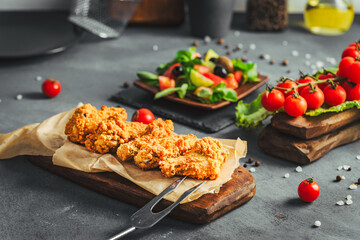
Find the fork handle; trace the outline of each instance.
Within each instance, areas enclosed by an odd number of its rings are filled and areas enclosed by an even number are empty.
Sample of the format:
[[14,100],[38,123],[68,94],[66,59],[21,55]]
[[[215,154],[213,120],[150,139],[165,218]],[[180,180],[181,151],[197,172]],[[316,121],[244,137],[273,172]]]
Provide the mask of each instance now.
[[133,227],[130,227],[132,228],[129,228],[119,233],[120,234],[115,235],[108,240],[114,240],[119,239],[128,234],[132,232],[137,228]]

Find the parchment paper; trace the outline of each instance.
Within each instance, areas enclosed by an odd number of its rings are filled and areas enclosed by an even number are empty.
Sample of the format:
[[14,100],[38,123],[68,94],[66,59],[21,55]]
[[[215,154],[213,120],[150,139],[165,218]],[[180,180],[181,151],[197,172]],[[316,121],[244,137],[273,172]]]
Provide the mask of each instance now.
[[[0,159],[5,159],[14,157],[20,155],[31,155],[52,156],[53,164],[82,171],[92,173],[109,171],[114,172],[131,181],[148,191],[156,195],[163,191],[168,186],[178,178],[165,178],[158,169],[154,170],[144,171],[135,166],[132,162],[121,162],[115,155],[91,153],[82,146],[68,141],[64,131],[66,123],[73,113],[75,109],[58,114],[46,120],[40,124],[37,123],[25,126],[13,132],[6,134],[0,134]],[[239,165],[238,159],[246,156],[247,148],[246,142],[239,139],[235,140],[227,139],[219,139],[227,149],[230,154],[222,168],[219,178],[215,180],[210,180],[194,193],[181,202],[185,203],[196,199],[207,193],[217,193],[222,185],[231,179],[231,175]],[[186,179],[175,191],[164,197],[170,201],[176,201],[181,195],[185,191],[203,181],[203,180]]]

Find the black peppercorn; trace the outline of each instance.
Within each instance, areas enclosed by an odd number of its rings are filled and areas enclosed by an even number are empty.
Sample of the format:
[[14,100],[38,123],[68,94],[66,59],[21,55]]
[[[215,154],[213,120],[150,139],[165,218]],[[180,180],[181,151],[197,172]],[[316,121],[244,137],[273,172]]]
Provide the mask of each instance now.
[[342,176],[341,175],[337,175],[336,177],[336,181],[339,182],[342,180]]
[[252,157],[251,156],[248,160],[248,163],[253,163],[254,162],[254,158]]
[[255,164],[255,166],[260,166],[260,161],[256,161]]

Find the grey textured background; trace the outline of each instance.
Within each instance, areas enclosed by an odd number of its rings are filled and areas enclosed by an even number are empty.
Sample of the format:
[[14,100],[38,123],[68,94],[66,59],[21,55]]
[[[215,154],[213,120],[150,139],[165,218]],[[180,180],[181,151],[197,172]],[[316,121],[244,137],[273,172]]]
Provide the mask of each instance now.
[[[359,141],[337,148],[315,163],[303,167],[303,172],[297,174],[294,170],[297,165],[266,155],[259,150],[256,143],[259,131],[248,131],[232,126],[209,136],[224,138],[241,138],[248,141],[248,157],[253,157],[262,162],[254,174],[257,186],[257,194],[250,202],[236,209],[208,225],[194,225],[167,218],[151,229],[135,231],[126,239],[322,239],[358,239],[360,232],[359,190],[352,191],[346,188],[360,177],[360,161],[354,158],[360,154]],[[187,24],[174,28],[149,28],[129,27],[120,39],[108,41],[93,41],[88,38],[70,50],[53,56],[14,61],[0,61],[0,133],[10,132],[27,124],[41,121],[59,112],[71,109],[79,102],[90,103],[98,107],[105,105],[109,106],[117,104],[108,100],[110,96],[119,91],[124,81],[135,81],[135,73],[140,70],[152,71],[157,65],[172,58],[177,50],[189,47],[194,40],[199,40],[190,36]],[[30,164],[23,156],[0,161],[0,239],[104,239],[129,226],[129,217],[137,208],[112,199],[67,181]],[[326,61],[326,57],[333,57],[339,60],[343,48],[360,37],[360,18],[356,19],[350,31],[340,37],[326,37],[312,35],[293,23],[286,31],[278,33],[256,33],[243,31],[241,18],[236,18],[232,30],[225,39],[233,48],[239,43],[243,44],[247,54],[242,50],[231,57],[246,56],[251,60],[258,62],[260,72],[270,76],[272,85],[282,76],[296,77],[299,69],[310,73],[312,68],[305,66],[304,54],[308,53],[312,54],[311,62],[321,61],[329,65]],[[303,179],[314,176],[321,188],[320,198],[311,204],[302,203],[297,197],[297,186]],[[55,78],[61,81],[63,89],[60,95],[53,99],[44,99],[41,94],[41,82],[35,81],[35,77],[40,75],[46,78]],[[184,134],[193,133],[199,137],[210,135],[175,123],[175,131]],[[203,52],[210,47],[222,54],[227,50],[213,42],[206,46],[200,43],[199,51]],[[352,194],[354,203],[348,206],[335,206],[336,201],[344,200],[348,194]],[[269,65],[267,61],[258,59],[259,54],[268,54],[276,61],[276,65]],[[351,165],[352,172],[337,171],[337,167],[344,164]],[[347,178],[339,183],[332,182],[339,173]],[[249,103],[264,87],[244,99]],[[323,223],[319,229],[311,227],[317,219]],[[280,62],[287,58],[290,63],[288,67],[281,66]],[[131,117],[135,109],[124,106]],[[291,55],[291,50],[298,50],[299,56],[295,57]],[[241,30],[240,37],[234,35],[234,28]],[[160,48],[156,53],[151,49],[155,43]],[[20,101],[15,99],[17,94],[21,94],[25,97]],[[251,43],[256,44],[256,50],[248,50]],[[290,173],[290,179],[282,178],[285,173]],[[281,45],[284,40],[288,41],[288,46]],[[274,216],[280,215],[285,217],[280,220]]]

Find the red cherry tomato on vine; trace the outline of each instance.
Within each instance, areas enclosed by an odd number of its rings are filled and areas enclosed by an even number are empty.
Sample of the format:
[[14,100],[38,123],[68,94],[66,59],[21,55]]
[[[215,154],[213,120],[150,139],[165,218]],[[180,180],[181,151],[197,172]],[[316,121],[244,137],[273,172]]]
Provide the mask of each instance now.
[[304,88],[300,95],[306,100],[308,109],[314,109],[318,108],[323,105],[324,101],[324,94],[322,90],[317,86],[313,86],[312,89],[310,85],[305,87]]
[[265,91],[262,95],[261,100],[262,105],[266,110],[271,111],[275,111],[280,109],[284,104],[285,98],[282,92],[276,89],[273,89],[269,91]]
[[60,93],[61,89],[61,85],[60,82],[54,79],[48,79],[44,81],[42,85],[42,91],[44,95],[50,98],[52,98],[56,96]]
[[352,82],[344,82],[342,86],[345,89],[347,97],[346,100],[351,101],[356,100],[360,100],[360,84],[356,84]]
[[352,47],[352,46],[354,47],[357,46],[355,47],[360,48],[360,43],[358,42],[353,42],[355,43],[351,43],[348,47]]
[[305,202],[312,202],[316,200],[319,197],[320,193],[320,188],[318,184],[312,179],[314,178],[310,178],[301,182],[298,187],[298,194],[301,200],[302,200]]
[[349,80],[352,82],[356,83],[360,83],[360,61],[356,61],[352,64],[351,65],[349,69]]
[[355,61],[355,59],[351,57],[346,57],[342,59],[339,64],[339,68],[338,75],[342,77],[347,77],[347,79],[350,75],[350,67]]
[[[326,75],[324,74],[320,74],[318,78],[319,80],[323,80],[331,78],[335,78],[336,77],[335,75],[331,73],[327,73]],[[326,83],[322,83],[318,84],[318,87],[322,90],[329,84],[325,82]]]
[[[313,77],[307,76],[306,77],[298,79],[296,82],[299,84],[314,82],[316,81],[312,78]],[[305,87],[299,87],[298,90],[299,93],[301,93],[304,88]]]
[[360,55],[359,50],[354,46],[350,46],[348,47],[344,50],[342,54],[342,58],[349,57],[355,58],[354,59]]
[[134,122],[141,122],[145,124],[149,124],[150,123],[154,120],[155,120],[154,114],[149,110],[145,108],[140,108],[142,109],[138,109],[132,116],[131,121]]
[[[289,88],[293,88],[297,86],[296,82],[295,82],[291,80],[287,79],[287,80],[279,82],[277,85],[277,87],[289,89]],[[290,95],[292,95],[295,91],[293,90],[289,92],[285,93],[287,91],[285,90],[279,89],[279,91],[280,91],[284,94],[285,98]]]
[[306,112],[307,108],[307,103],[305,99],[303,97],[296,94],[294,94],[287,97],[286,98],[284,104],[284,108],[286,113],[291,116],[296,117],[303,115]]
[[332,106],[336,106],[343,103],[346,99],[346,92],[342,86],[338,85],[333,86],[329,85],[328,86],[324,88],[325,101],[328,105]]

